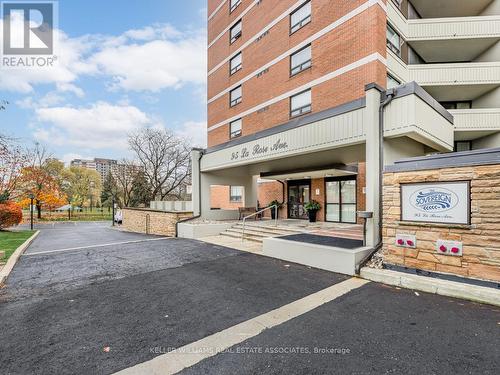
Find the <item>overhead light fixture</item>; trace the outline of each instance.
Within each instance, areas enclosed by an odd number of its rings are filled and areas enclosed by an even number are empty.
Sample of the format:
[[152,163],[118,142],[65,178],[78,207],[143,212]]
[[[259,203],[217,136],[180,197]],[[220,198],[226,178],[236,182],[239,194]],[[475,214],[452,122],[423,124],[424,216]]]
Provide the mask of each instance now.
[[302,178],[306,179],[310,179],[312,177],[309,176],[305,176]]

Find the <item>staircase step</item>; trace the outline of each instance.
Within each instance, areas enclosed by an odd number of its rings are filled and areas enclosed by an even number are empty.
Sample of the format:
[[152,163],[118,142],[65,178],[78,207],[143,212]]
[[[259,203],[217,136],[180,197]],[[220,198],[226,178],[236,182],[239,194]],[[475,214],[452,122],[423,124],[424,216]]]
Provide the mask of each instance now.
[[[269,226],[250,224],[246,224],[245,227],[247,229],[256,230],[260,230],[264,232],[279,232],[283,234],[289,234],[302,233],[305,231],[298,229],[292,229],[288,227],[278,226],[277,227],[273,226]],[[243,224],[237,223],[239,224],[235,224],[232,228],[236,229],[237,228],[243,228]]]
[[[250,227],[246,227],[245,230],[245,234],[248,233],[259,234],[265,237],[276,236],[290,235],[292,233],[278,230],[262,230],[259,228]],[[226,230],[241,233],[243,232],[243,228],[241,227],[232,227]]]
[[[252,241],[255,242],[262,243],[263,238],[261,237],[256,237],[245,234],[245,236],[244,240]],[[242,237],[240,233],[240,235],[233,233],[227,232],[223,232],[219,235],[223,236],[228,237],[239,239],[243,238]]]

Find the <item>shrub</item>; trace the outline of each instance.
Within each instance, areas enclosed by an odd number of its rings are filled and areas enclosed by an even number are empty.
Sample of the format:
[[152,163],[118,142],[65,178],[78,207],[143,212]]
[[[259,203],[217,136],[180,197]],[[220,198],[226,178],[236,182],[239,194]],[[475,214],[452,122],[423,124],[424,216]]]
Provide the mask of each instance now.
[[6,202],[0,203],[0,230],[16,225],[20,224],[22,220],[22,211],[20,206],[13,202],[8,201]]
[[322,208],[321,207],[320,203],[314,200],[310,200],[312,201],[306,203],[304,206],[305,210],[308,211],[318,211]]

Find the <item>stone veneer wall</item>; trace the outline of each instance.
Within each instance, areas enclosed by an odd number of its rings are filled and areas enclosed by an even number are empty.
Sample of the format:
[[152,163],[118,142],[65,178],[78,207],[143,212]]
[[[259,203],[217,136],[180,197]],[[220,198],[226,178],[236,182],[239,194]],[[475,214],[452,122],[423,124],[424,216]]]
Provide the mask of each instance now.
[[[500,281],[500,165],[485,165],[419,171],[384,173],[383,202],[384,215],[383,222],[383,251],[384,263],[404,266],[419,269],[453,274],[468,277],[496,281]],[[455,181],[471,180],[471,225],[455,225],[412,223],[400,223],[400,183]],[[437,254],[435,242],[439,239],[463,242],[463,255],[459,257],[447,255]],[[417,249],[402,248],[395,245],[395,234],[409,234],[416,235]]]
[[168,236],[171,237],[175,236],[175,227],[177,222],[184,219],[194,216],[192,212],[168,212],[145,209],[126,208],[122,210],[123,214],[123,228],[128,231],[139,233],[146,233],[146,229],[147,215],[149,215],[149,229],[148,234]]

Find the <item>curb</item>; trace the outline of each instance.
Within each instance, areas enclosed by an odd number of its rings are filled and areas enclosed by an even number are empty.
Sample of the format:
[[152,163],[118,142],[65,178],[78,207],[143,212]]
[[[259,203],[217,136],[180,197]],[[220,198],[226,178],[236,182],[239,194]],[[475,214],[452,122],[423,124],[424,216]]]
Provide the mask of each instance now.
[[33,235],[17,248],[13,254],[10,257],[5,265],[0,272],[0,288],[3,287],[4,283],[14,267],[20,257],[28,247],[34,240],[39,234],[40,232],[38,229]]
[[372,281],[394,286],[430,293],[488,304],[500,307],[500,291],[492,288],[466,284],[452,281],[429,278],[425,276],[413,275],[390,270],[362,267],[360,274],[361,277]]

